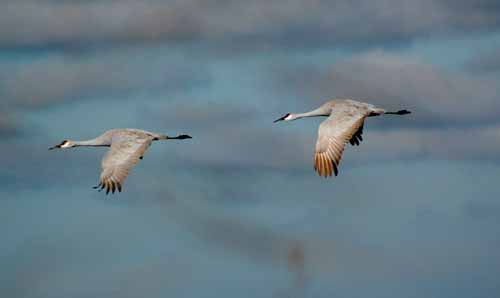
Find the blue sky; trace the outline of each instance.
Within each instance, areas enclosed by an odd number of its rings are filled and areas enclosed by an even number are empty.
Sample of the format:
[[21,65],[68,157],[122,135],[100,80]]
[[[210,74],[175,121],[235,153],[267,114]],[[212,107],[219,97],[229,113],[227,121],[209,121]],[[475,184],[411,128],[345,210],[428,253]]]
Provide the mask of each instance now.
[[[198,0],[170,1],[27,1],[1,1],[0,6],[0,177],[0,295],[7,297],[371,297],[495,297],[500,295],[499,269],[500,191],[496,183],[500,174],[500,53],[500,6],[497,1],[408,0],[344,1],[202,1]],[[285,113],[307,111],[334,97],[350,97],[391,110],[405,108],[414,111],[408,118],[376,118],[366,121],[363,145],[346,149],[337,179],[317,178],[311,165],[319,118],[272,125],[272,121]],[[185,142],[155,143],[127,179],[124,193],[110,197],[90,189],[98,180],[103,149],[79,149],[53,152],[46,149],[66,139],[90,139],[107,130],[120,127],[133,127],[174,135],[188,132],[194,139]],[[294,250],[303,253],[303,265],[291,261]]]

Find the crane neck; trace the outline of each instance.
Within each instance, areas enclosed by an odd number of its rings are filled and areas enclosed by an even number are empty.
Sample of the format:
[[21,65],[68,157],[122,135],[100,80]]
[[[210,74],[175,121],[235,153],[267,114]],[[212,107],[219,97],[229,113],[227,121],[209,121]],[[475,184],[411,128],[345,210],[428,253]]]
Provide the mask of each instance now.
[[293,120],[299,119],[301,118],[314,117],[329,116],[331,112],[331,109],[327,109],[323,107],[320,107],[320,108],[304,113],[294,114],[293,116]]
[[106,146],[110,146],[111,144],[111,140],[106,136],[100,136],[98,137],[90,140],[78,141],[71,141],[75,147],[78,146],[88,146],[95,147]]

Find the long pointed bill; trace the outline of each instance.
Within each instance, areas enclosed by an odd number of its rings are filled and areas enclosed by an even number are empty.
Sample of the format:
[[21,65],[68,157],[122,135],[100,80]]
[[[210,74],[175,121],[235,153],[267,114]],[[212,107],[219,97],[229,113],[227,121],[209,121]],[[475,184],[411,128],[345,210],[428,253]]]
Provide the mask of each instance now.
[[277,123],[277,122],[285,120],[290,114],[287,114],[278,119],[274,121],[273,122],[273,123]]
[[49,148],[49,150],[52,150],[58,148],[66,148],[64,147],[63,146],[69,143],[69,141],[65,140],[59,144]]

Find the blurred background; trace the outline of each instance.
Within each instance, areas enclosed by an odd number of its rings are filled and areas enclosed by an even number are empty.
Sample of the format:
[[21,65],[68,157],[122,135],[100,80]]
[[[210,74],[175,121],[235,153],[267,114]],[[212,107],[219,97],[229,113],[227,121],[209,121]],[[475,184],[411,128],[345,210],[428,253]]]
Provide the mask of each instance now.
[[[500,297],[500,166],[500,2],[496,0],[384,0],[368,1],[276,0],[234,1],[212,0],[125,1],[1,0],[0,9],[0,297]],[[271,122],[286,113],[309,111],[332,97],[347,97],[369,102],[389,110],[408,109],[414,113],[406,117],[371,118],[366,122],[363,145],[346,150],[337,179],[317,178],[312,163],[319,118],[279,124]],[[66,139],[90,139],[111,128],[134,127],[173,135],[187,133],[195,137],[190,141],[155,143],[125,183],[125,192],[109,197],[90,188],[98,183],[103,147],[52,152],[46,149]]]

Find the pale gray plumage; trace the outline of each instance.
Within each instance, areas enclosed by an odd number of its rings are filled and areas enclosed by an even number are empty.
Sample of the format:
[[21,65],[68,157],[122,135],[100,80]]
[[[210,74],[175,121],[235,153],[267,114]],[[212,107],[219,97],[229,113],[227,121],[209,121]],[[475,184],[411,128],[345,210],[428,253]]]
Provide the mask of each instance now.
[[377,116],[385,114],[405,115],[411,113],[406,110],[402,110],[395,112],[388,112],[383,109],[377,108],[373,105],[348,99],[335,99],[327,102],[317,109],[306,113],[298,114],[287,114],[275,121],[291,121],[307,117],[317,117],[319,116],[328,117],[319,127],[314,160],[314,168],[320,176],[328,177],[333,175],[338,176],[338,168],[345,145],[348,141],[352,145],[358,145],[362,141],[362,137],[364,121],[367,117]]
[[110,192],[114,193],[117,190],[121,192],[123,184],[130,170],[143,156],[153,141],[175,139],[187,139],[192,137],[186,135],[182,135],[175,137],[159,134],[137,129],[112,129],[104,133],[100,136],[94,139],[86,141],[73,141],[65,140],[60,144],[48,149],[51,150],[57,148],[67,148],[83,146],[101,147],[99,146],[111,147],[101,162],[102,171],[100,177],[100,183],[95,188],[101,190],[106,189],[106,195]]

